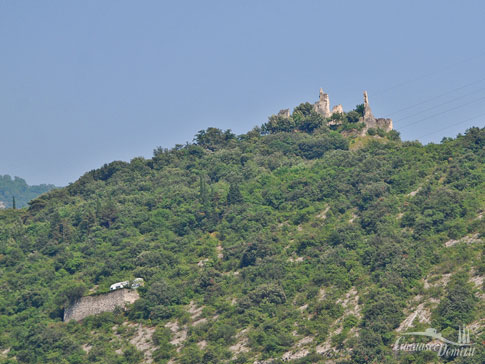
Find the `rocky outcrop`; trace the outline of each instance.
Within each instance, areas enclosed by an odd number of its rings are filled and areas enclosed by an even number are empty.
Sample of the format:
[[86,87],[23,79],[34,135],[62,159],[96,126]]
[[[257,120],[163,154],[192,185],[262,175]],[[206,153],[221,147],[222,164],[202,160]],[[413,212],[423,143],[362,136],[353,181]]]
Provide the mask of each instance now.
[[5,209],[6,207],[3,201],[0,201],[0,209]]
[[131,289],[119,289],[108,293],[83,297],[67,307],[64,311],[64,321],[67,322],[71,320],[79,321],[90,315],[95,315],[104,312],[113,312],[118,306],[123,308],[128,304],[134,303],[139,297],[138,291]]

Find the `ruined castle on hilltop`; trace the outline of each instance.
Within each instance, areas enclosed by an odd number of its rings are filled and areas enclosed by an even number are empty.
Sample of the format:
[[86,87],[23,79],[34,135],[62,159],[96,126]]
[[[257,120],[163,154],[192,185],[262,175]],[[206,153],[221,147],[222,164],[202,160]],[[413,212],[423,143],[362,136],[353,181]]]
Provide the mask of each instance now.
[[[364,111],[362,116],[359,121],[364,123],[365,125],[364,129],[362,129],[362,135],[365,135],[368,129],[375,128],[380,128],[387,132],[393,129],[393,124],[392,119],[384,118],[375,118],[369,105],[367,91],[364,91]],[[344,112],[341,104],[336,105],[330,111],[330,102],[328,94],[323,91],[323,89],[320,89],[319,99],[313,106],[313,110],[325,118],[329,118],[333,115],[338,113],[343,114]],[[278,115],[287,118],[291,117],[289,109],[279,111]],[[337,119],[328,122],[328,125],[338,125],[342,122]]]

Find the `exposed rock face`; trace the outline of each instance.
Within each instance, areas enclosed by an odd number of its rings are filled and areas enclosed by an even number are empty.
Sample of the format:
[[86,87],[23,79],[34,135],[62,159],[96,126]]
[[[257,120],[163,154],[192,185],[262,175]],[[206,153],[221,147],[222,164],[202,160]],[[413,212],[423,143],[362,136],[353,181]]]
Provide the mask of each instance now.
[[83,297],[66,308],[64,312],[64,321],[67,322],[71,320],[79,321],[88,316],[98,314],[104,312],[110,312],[114,311],[116,307],[126,307],[124,305],[134,303],[139,297],[137,290],[127,289],[119,289],[108,293],[92,296],[87,296]]
[[290,109],[283,109],[279,111],[277,115],[278,116],[282,117],[287,119],[290,118]]
[[6,207],[3,201],[0,201],[0,209],[5,209]]
[[322,88],[320,90],[319,101],[314,104],[314,110],[318,113],[322,115],[323,117],[327,117],[331,116],[330,107],[329,95],[326,93],[325,94]]

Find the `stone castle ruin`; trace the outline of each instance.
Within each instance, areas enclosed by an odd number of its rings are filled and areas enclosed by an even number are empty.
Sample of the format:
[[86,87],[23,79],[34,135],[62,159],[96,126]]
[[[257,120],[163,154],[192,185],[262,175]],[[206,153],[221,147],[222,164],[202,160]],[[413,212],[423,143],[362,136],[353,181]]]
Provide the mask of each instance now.
[[368,96],[367,91],[364,91],[364,115],[362,120],[365,124],[365,132],[371,128],[378,128],[382,129],[387,132],[393,129],[393,124],[392,119],[386,118],[375,118],[372,113],[368,100]]
[[[372,112],[369,104],[367,91],[364,91],[364,114],[359,121],[364,123],[365,127],[362,131],[362,135],[365,135],[370,128],[380,128],[387,132],[393,129],[393,124],[392,119],[382,118],[375,118]],[[329,118],[333,115],[339,113],[344,113],[342,105],[339,104],[330,109],[330,102],[328,94],[324,92],[321,87],[319,95],[319,99],[313,106],[313,110],[321,115],[325,118]],[[277,115],[284,118],[290,118],[290,109],[285,109],[280,111]],[[337,125],[341,122],[336,120],[330,120],[327,125]]]
[[331,116],[336,113],[343,113],[343,108],[341,104],[337,105],[332,108],[332,111],[330,111],[330,103],[328,94],[324,92],[322,88],[320,90],[319,101],[317,101],[314,105],[314,110],[318,113],[322,115],[323,117],[327,118]]
[[118,307],[124,308],[128,304],[134,303],[139,297],[138,293],[135,289],[121,288],[107,293],[83,297],[68,306],[64,311],[63,321],[67,322],[71,320],[79,321],[90,315],[95,315],[104,312],[113,312]]

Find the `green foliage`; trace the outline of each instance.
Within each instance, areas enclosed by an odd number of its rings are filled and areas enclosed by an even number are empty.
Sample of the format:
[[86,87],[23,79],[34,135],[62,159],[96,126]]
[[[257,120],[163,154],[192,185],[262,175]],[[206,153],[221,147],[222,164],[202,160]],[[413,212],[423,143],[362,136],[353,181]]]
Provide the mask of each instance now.
[[355,107],[354,111],[360,115],[360,116],[364,116],[365,107],[364,104],[359,104]]
[[153,343],[158,347],[153,354],[153,358],[158,362],[164,360],[168,360],[174,354],[175,348],[170,342],[171,340],[171,332],[167,327],[159,326],[155,331],[152,336]]
[[349,112],[348,112],[346,116],[347,116],[347,120],[351,123],[357,123],[359,120],[363,115],[358,112],[354,110],[353,110]]
[[244,200],[238,186],[236,183],[231,183],[229,189],[229,191],[227,197],[227,201],[229,205],[240,203]]
[[[459,240],[468,235],[483,239],[485,229],[479,217],[485,205],[485,130],[473,128],[457,138],[424,146],[416,142],[401,142],[398,133],[371,132],[384,137],[349,137],[347,131],[358,130],[362,108],[326,120],[314,112],[311,103],[297,106],[290,118],[272,117],[264,126],[239,136],[212,127],[198,133],[193,144],[179,145],[171,149],[157,148],[152,159],[135,158],[130,162],[113,162],[88,173],[66,188],[54,190],[33,200],[28,209],[0,211],[0,271],[2,290],[0,301],[0,352],[10,348],[6,360],[28,363],[142,363],[144,354],[135,346],[139,326],[154,334],[147,341],[155,363],[165,363],[174,358],[178,363],[243,363],[274,358],[277,363],[285,352],[294,351],[298,342],[306,336],[315,338],[309,347],[328,341],[335,348],[352,351],[341,360],[358,363],[427,361],[425,356],[393,358],[391,348],[397,328],[418,294],[425,300],[440,298],[440,304],[431,305],[433,325],[453,337],[458,325],[471,324],[484,314],[474,285],[469,282],[471,273],[483,275],[483,242],[464,243]],[[147,284],[139,289],[141,298],[127,308],[69,323],[62,323],[63,309],[83,295],[107,292],[111,283],[142,277]],[[433,285],[426,289],[423,280],[433,273],[438,281],[444,273],[452,275],[448,286]],[[314,352],[294,362],[325,362],[326,358]],[[234,356],[229,347],[245,343],[245,351]],[[171,343],[187,334],[179,349]]]
[[264,134],[272,134],[282,132],[287,132],[300,131],[310,133],[314,132],[317,129],[324,127],[326,124],[326,120],[319,114],[313,110],[313,105],[307,102],[301,104],[295,108],[292,115],[288,118],[278,115],[272,115],[269,119],[267,123],[263,124],[261,129]]
[[475,310],[478,304],[478,300],[474,293],[472,286],[468,281],[468,276],[465,274],[457,274],[447,286],[444,299],[439,304],[434,314],[434,318],[435,326],[442,328],[451,327],[457,328],[460,326],[464,326],[472,321],[475,316]]
[[331,150],[339,150],[337,149],[348,150],[348,140],[343,137],[338,133],[330,132],[332,133],[320,135],[318,139],[309,140],[305,140],[299,143],[298,147],[300,151],[300,155],[307,159],[314,159],[321,158],[327,152]]
[[29,186],[24,179],[17,177],[12,178],[10,175],[0,175],[0,206],[3,202],[6,208],[22,208],[26,206],[29,201],[44,193],[56,188],[54,185],[48,185],[44,184],[40,185]]
[[57,291],[56,298],[56,304],[62,307],[65,307],[70,304],[74,302],[83,296],[86,291],[86,285],[82,282],[70,282],[60,287]]
[[193,140],[197,143],[196,144],[204,148],[214,151],[227,145],[231,140],[235,139],[235,135],[229,130],[223,131],[219,129],[211,127],[204,131],[204,130],[199,131]]

